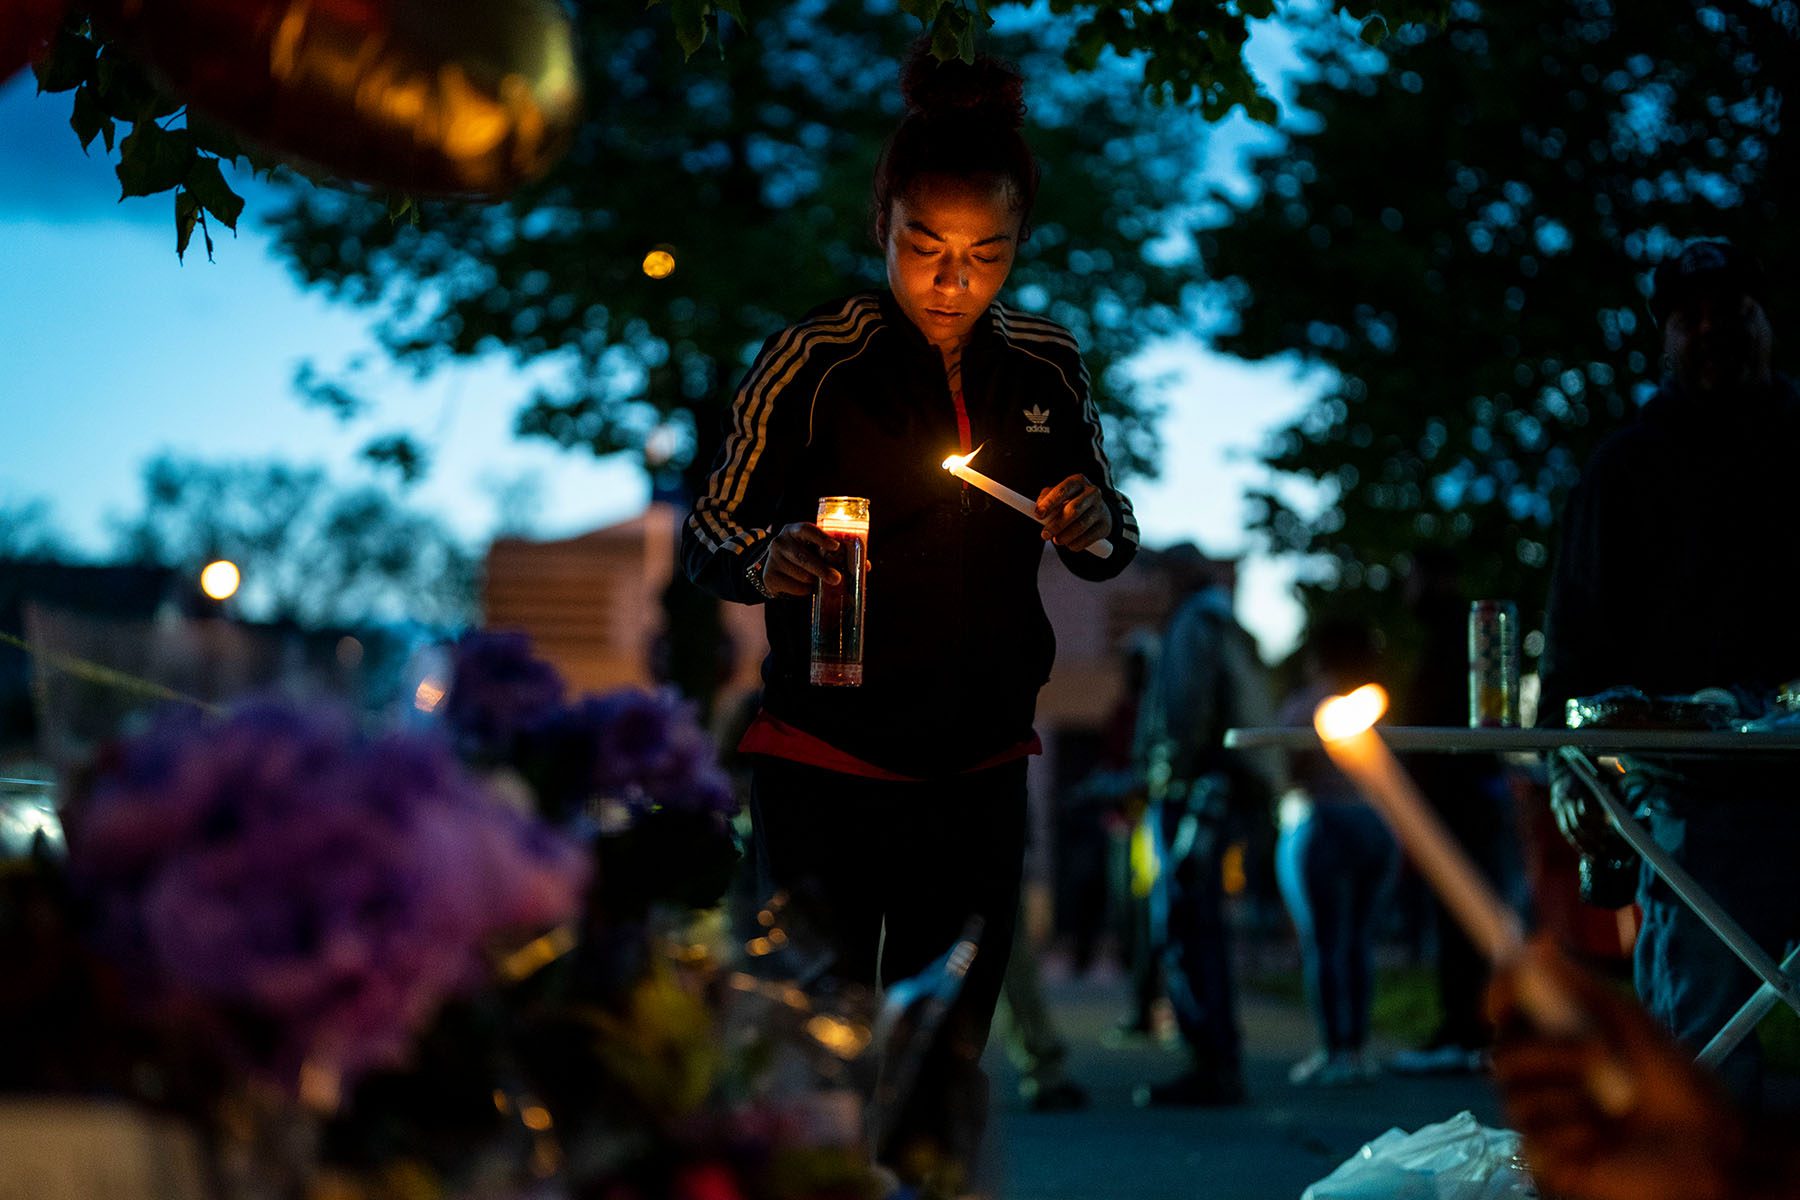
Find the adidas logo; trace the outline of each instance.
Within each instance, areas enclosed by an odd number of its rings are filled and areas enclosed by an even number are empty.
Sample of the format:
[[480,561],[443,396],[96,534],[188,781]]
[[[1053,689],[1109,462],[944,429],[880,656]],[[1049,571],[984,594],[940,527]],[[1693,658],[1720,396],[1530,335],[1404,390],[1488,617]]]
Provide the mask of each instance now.
[[1023,411],[1027,421],[1026,431],[1032,433],[1049,433],[1050,429],[1046,423],[1050,414],[1047,410],[1035,406]]

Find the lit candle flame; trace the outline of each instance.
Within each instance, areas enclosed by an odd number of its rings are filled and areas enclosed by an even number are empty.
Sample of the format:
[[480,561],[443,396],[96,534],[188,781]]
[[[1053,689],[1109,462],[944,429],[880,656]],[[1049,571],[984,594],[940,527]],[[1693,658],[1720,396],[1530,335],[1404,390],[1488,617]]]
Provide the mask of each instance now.
[[[1388,709],[1388,693],[1373,682],[1322,702],[1315,711],[1314,725],[1329,757],[1354,783],[1391,828],[1400,844],[1473,943],[1500,969],[1515,970],[1522,1005],[1544,1030],[1569,1034],[1583,1029],[1584,1016],[1558,983],[1525,956],[1522,932],[1517,916],[1494,891],[1417,791],[1415,784],[1392,755],[1373,726]],[[1607,1110],[1635,1101],[1634,1086],[1615,1063],[1601,1063],[1588,1080],[1589,1089]]]
[[1329,741],[1339,741],[1353,737],[1371,728],[1388,708],[1388,694],[1379,685],[1371,683],[1358,688],[1346,695],[1330,697],[1320,704],[1315,712],[1314,724],[1320,737]]
[[942,464],[943,468],[953,472],[967,466],[986,444],[978,446],[966,456],[958,455],[952,455],[946,458]]

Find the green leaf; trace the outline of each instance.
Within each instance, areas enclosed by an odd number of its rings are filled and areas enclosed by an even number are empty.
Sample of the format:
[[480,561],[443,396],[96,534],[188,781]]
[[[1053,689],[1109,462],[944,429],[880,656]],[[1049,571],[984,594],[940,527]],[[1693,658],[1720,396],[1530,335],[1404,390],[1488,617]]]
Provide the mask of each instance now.
[[706,36],[706,26],[705,17],[710,5],[707,0],[671,0],[671,8],[677,40],[684,52],[684,57],[689,58],[703,46]]
[[1275,8],[1273,0],[1238,0],[1238,10],[1245,17],[1251,19],[1266,19],[1274,16]]
[[115,170],[122,187],[121,199],[132,196],[149,195],[179,186],[185,181],[196,157],[196,152],[191,138],[185,130],[167,131],[148,120],[135,124],[133,132],[120,143],[120,160]]
[[244,200],[235,193],[225,181],[217,157],[200,156],[195,159],[185,179],[186,189],[192,192],[206,210],[221,221],[226,227],[235,231],[238,219],[244,207]]
[[106,112],[118,119],[135,122],[166,116],[181,107],[181,101],[159,88],[141,62],[124,54],[114,46],[108,45],[100,53],[93,76],[98,89],[97,99]]
[[234,131],[207,117],[190,111],[185,125],[198,151],[214,155],[227,162],[233,162],[240,157],[248,157],[248,153]]
[[388,217],[390,226],[396,226],[403,220],[415,228],[421,225],[422,211],[416,199],[409,194],[391,194],[388,198]]
[[184,181],[192,159],[181,152],[185,141],[191,155],[191,141],[183,134],[173,134],[146,120],[136,124],[120,144],[120,159],[115,169],[122,188],[121,199],[132,196],[149,195],[178,186]]
[[103,133],[108,151],[112,149],[114,120],[99,107],[92,84],[85,84],[76,89],[70,123],[85,154],[95,137]]
[[[201,217],[201,204],[191,193],[184,189],[179,189],[175,194],[175,219],[177,231],[177,248],[178,260],[185,261],[185,254],[189,246],[193,232]],[[209,241],[209,260],[211,258]]]
[[1087,71],[1095,68],[1107,45],[1106,33],[1096,23],[1089,21],[1080,26],[1065,52],[1065,60],[1072,69]]
[[33,65],[40,92],[59,92],[71,90],[88,81],[92,77],[98,52],[98,42],[64,28],[58,32],[45,56]]
[[952,0],[901,0],[900,5],[901,11],[918,19],[923,25],[930,27],[937,21],[939,13]]
[[1264,125],[1275,126],[1279,117],[1278,107],[1272,98],[1264,94],[1259,93],[1245,99],[1243,103],[1247,115],[1252,119]]
[[963,29],[967,22],[967,16],[958,8],[947,6],[940,9],[932,33],[931,52],[940,62],[962,57]]
[[1377,46],[1385,41],[1389,33],[1389,28],[1384,19],[1378,15],[1369,17],[1364,23],[1359,34],[1362,41],[1371,46]]

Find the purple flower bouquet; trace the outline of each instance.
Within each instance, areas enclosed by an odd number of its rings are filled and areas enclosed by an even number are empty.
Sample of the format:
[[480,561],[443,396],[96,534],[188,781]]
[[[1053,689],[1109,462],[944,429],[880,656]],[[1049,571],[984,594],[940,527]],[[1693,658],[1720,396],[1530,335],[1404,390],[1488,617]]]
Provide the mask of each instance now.
[[511,766],[526,780],[542,814],[556,825],[592,833],[601,870],[601,902],[610,915],[636,917],[656,901],[703,909],[719,903],[741,854],[732,822],[740,807],[730,781],[718,763],[716,746],[698,722],[695,707],[673,691],[623,688],[562,703],[562,681],[551,666],[534,657],[523,634],[481,632],[459,641],[445,718],[458,745],[476,750],[483,761]]
[[462,753],[476,762],[497,763],[510,761],[517,751],[519,739],[561,710],[567,686],[555,667],[534,655],[528,635],[514,631],[473,631],[461,637],[453,649],[451,686],[442,711]]
[[218,724],[168,719],[124,746],[97,779],[70,840],[70,872],[95,909],[100,940],[142,983],[158,1011],[202,1026],[233,1065],[291,1090],[352,1079],[372,1068],[395,1064],[446,999],[484,982],[482,950],[493,938],[563,922],[580,910],[590,870],[588,857],[567,838],[498,804],[438,739],[411,734],[364,738],[345,717],[280,703],[244,708]]

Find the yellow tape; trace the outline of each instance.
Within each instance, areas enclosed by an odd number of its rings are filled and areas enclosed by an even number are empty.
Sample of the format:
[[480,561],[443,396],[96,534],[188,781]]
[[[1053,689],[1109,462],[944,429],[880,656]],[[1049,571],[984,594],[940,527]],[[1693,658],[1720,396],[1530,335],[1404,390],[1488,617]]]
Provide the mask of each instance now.
[[153,682],[83,659],[49,650],[7,633],[0,631],[0,643],[13,646],[33,657],[42,665],[97,685],[152,698],[190,705],[213,716],[222,710],[217,706]]

